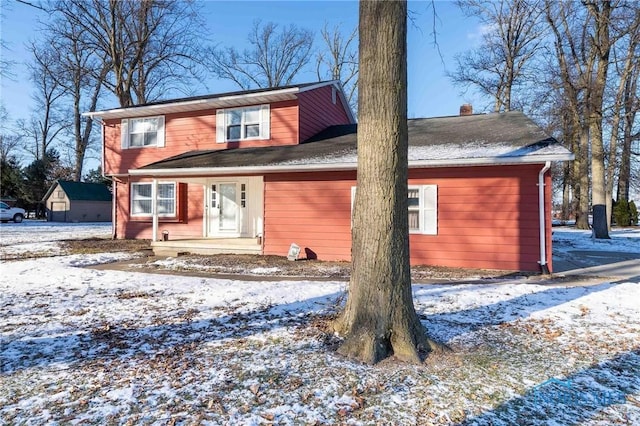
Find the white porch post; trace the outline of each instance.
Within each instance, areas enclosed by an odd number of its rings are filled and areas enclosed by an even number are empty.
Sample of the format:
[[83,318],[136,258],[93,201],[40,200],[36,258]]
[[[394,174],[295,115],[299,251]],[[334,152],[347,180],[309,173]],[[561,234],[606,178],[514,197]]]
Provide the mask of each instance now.
[[157,200],[157,179],[154,178],[152,185],[152,242],[157,241],[158,229],[158,223]]

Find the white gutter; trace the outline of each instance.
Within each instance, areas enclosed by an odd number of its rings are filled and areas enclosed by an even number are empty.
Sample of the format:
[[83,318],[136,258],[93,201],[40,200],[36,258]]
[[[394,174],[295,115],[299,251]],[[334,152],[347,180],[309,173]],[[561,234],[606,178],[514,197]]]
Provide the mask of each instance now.
[[[131,169],[127,172],[133,176],[173,176],[177,175],[184,176],[223,175],[241,175],[266,173],[287,172],[332,171],[357,170],[357,162],[342,162],[328,163],[294,164],[287,164],[267,166],[219,167],[173,168],[145,169]],[[409,168],[415,168],[467,166],[484,166],[518,164],[538,164],[544,162],[548,163],[552,161],[568,161],[574,158],[573,154],[550,154],[530,157],[492,157],[449,160],[414,160],[408,162]]]
[[82,113],[82,116],[95,117],[99,117],[103,119],[118,118],[135,115],[139,115],[160,114],[167,110],[172,110],[178,107],[182,111],[192,111],[219,107],[225,103],[236,102],[249,102],[255,98],[280,96],[289,94],[294,95],[300,91],[298,87],[290,88],[231,95],[200,99],[171,102],[161,102],[156,104],[135,106],[118,108],[107,110]]
[[547,254],[546,251],[546,232],[545,209],[545,189],[544,176],[550,167],[550,163],[548,160],[540,171],[538,177],[539,201],[539,221],[540,261],[539,261],[541,268],[543,274],[549,274],[549,271],[546,259]]

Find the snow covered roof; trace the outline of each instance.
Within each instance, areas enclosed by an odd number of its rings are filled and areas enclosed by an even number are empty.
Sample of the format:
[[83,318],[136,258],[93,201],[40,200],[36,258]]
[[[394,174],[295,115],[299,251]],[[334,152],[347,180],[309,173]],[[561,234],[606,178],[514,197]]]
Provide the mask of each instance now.
[[[502,113],[408,120],[409,140],[409,167],[442,167],[449,166],[530,163],[543,163],[547,161],[568,161],[574,158],[573,154],[553,138],[548,136],[543,130],[521,112]],[[355,169],[357,165],[357,125],[339,125],[328,128],[299,145],[200,151],[193,151],[150,164],[137,170],[131,170],[130,174],[149,175],[216,173],[261,172],[292,170],[342,170]]]

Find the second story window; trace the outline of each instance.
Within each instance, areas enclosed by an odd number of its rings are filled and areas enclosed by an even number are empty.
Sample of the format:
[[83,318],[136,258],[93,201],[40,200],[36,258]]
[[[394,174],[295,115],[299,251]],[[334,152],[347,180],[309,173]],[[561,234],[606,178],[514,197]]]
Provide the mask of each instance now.
[[164,116],[151,117],[124,119],[121,122],[121,134],[122,148],[160,147],[164,146]]
[[217,111],[216,124],[217,143],[233,141],[264,139],[269,139],[269,122],[270,124],[269,114],[270,110],[269,105],[261,105],[241,108],[225,109],[221,109]]

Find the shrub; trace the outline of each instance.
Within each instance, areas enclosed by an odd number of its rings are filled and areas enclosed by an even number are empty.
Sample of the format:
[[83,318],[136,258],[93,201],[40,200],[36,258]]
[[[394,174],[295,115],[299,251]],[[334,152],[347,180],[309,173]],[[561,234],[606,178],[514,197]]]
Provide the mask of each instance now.
[[614,223],[618,226],[625,226],[636,225],[638,222],[638,211],[634,201],[627,202],[626,200],[621,200],[618,202],[614,202],[613,206],[613,210],[612,214]]
[[629,205],[630,225],[637,225],[638,223],[639,215],[638,210],[634,201],[629,201]]
[[626,226],[630,225],[629,205],[627,201],[623,199],[616,202],[613,207],[613,217],[614,221],[617,226]]

